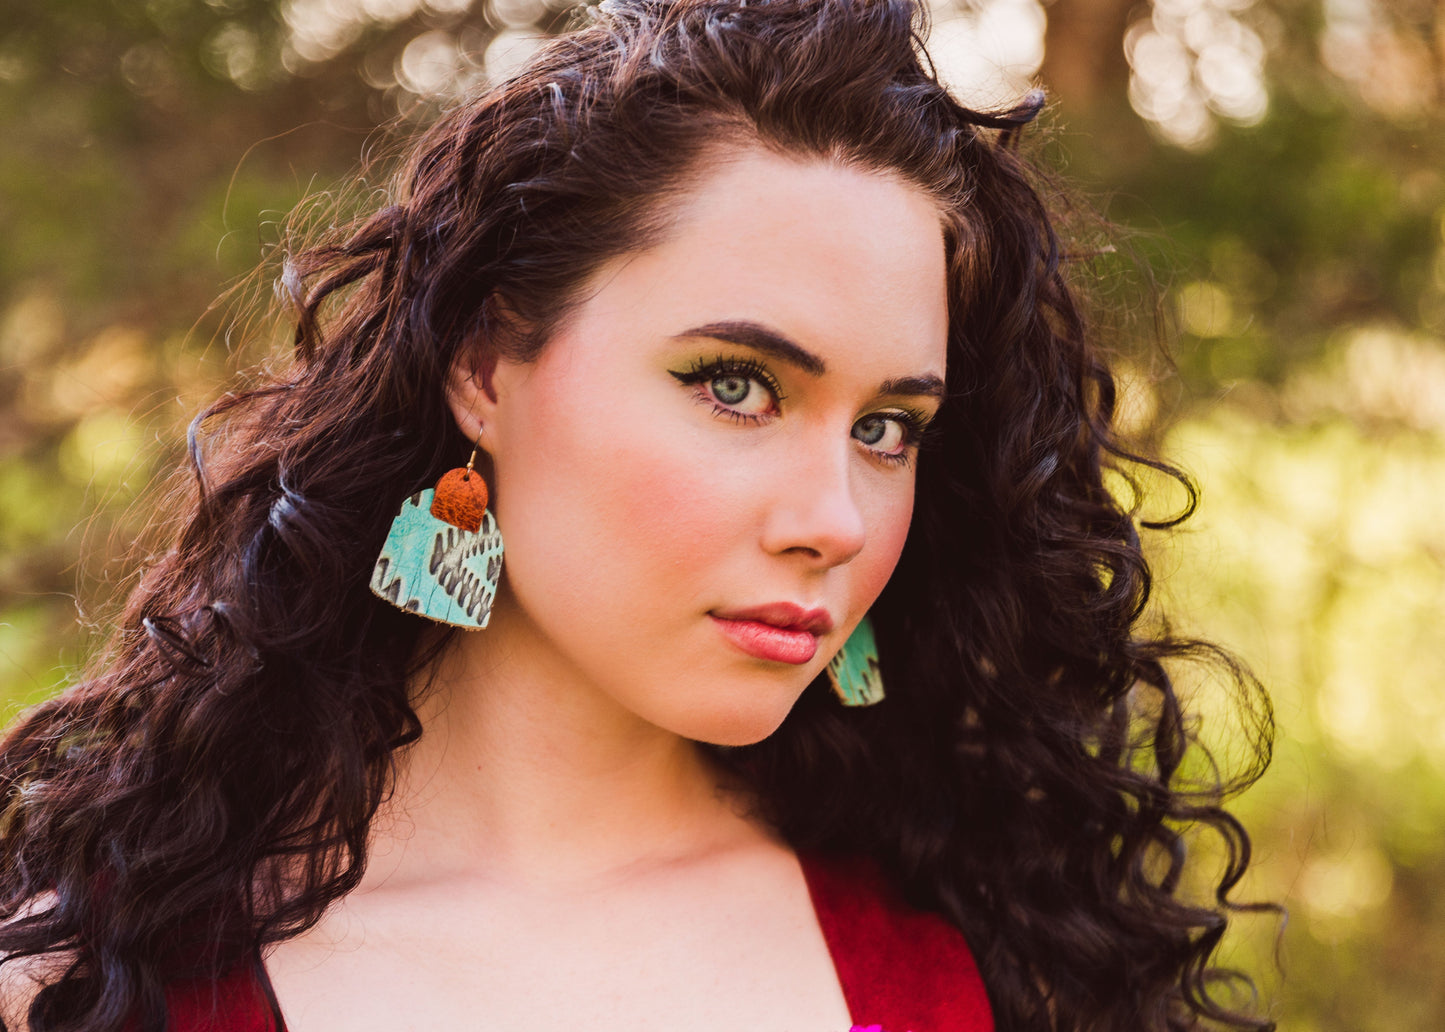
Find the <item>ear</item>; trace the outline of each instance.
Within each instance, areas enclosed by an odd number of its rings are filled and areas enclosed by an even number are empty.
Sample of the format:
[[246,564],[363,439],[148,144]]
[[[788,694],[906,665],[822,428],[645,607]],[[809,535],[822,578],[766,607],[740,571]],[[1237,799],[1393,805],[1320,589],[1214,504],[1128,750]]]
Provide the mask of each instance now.
[[471,441],[480,441],[483,450],[491,454],[494,442],[488,441],[489,429],[495,426],[495,419],[499,398],[495,382],[495,375],[499,359],[494,350],[477,343],[470,342],[459,349],[448,374],[446,389],[449,406],[462,434]]
[[501,443],[499,408],[506,405],[509,388],[528,373],[528,363],[506,357],[518,343],[528,341],[535,328],[519,316],[502,296],[493,293],[487,300],[479,331],[459,347],[448,374],[447,397],[454,417],[463,435],[480,446],[482,451],[495,459]]

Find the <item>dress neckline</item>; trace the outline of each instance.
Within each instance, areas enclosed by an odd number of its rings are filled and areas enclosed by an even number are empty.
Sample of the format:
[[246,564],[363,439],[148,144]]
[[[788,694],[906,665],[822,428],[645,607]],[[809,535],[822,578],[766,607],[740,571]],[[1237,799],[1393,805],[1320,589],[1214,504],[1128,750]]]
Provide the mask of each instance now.
[[865,1025],[867,1032],[993,1032],[992,1010],[979,971],[963,934],[940,915],[910,906],[872,858],[799,854],[818,920],[832,957],[855,1029]]
[[[994,1032],[988,996],[963,935],[939,915],[909,907],[872,859],[799,853],[797,858],[854,1028],[845,1032]],[[263,960],[260,956],[217,983],[175,985],[169,994],[177,1032],[286,1032],[285,1020]]]
[[[850,940],[846,933],[840,935],[835,923],[827,920],[820,909],[820,899],[825,907],[834,900],[829,888],[833,883],[828,874],[829,861],[799,851],[795,856],[804,878],[813,912],[822,932],[839,987],[842,992],[855,1028],[862,1028],[839,963],[838,945],[847,950]],[[284,1014],[263,958],[257,958],[253,970],[243,976],[248,984],[249,994],[255,998],[261,1020],[255,1027],[273,1032],[288,1032]],[[876,1032],[895,1032],[890,1028],[882,1028]]]

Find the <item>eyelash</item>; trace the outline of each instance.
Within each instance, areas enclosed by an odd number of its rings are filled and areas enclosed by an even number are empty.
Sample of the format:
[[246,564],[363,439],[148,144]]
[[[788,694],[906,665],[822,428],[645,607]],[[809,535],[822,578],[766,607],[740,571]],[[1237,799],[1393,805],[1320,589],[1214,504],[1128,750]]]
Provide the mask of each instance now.
[[903,433],[903,450],[896,455],[873,451],[876,458],[889,464],[911,465],[919,448],[927,436],[932,420],[927,414],[913,409],[901,408],[893,410],[869,414],[875,416],[893,421],[899,424]]
[[[735,376],[757,381],[769,392],[775,402],[782,402],[786,397],[779,382],[767,368],[755,359],[745,358],[730,358],[720,355],[711,360],[694,360],[686,371],[669,371],[672,376],[685,385],[699,386],[717,378]],[[736,422],[759,423],[763,417],[759,415],[738,412],[707,396],[717,414],[733,418]]]
[[[762,363],[750,358],[732,358],[720,355],[710,360],[695,359],[685,371],[669,370],[670,375],[685,385],[698,387],[720,377],[736,376],[755,380],[770,393],[776,404],[786,399],[777,378]],[[869,415],[898,422],[902,430],[904,450],[896,455],[870,450],[877,460],[890,464],[911,464],[918,446],[922,443],[932,421],[928,414],[912,409],[901,408]],[[715,414],[739,423],[759,424],[767,417],[757,414],[738,412],[700,391],[699,401],[711,404]]]

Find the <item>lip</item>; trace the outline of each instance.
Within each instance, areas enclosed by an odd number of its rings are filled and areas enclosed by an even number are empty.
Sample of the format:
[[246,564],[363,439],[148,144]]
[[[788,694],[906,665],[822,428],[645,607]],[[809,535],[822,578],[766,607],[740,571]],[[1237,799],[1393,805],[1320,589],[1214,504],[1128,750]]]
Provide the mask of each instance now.
[[829,632],[834,625],[830,614],[823,608],[807,609],[794,603],[781,602],[742,609],[715,611],[708,614],[730,642],[746,653],[760,659],[797,665],[809,662],[816,654],[819,637]]

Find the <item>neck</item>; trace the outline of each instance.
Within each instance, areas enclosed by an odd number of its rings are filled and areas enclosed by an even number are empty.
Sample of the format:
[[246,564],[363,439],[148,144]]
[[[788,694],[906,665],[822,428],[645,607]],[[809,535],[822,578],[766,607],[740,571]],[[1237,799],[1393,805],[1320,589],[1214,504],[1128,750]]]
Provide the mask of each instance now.
[[423,677],[418,708],[424,733],[400,758],[397,791],[374,823],[369,882],[396,885],[416,879],[480,878],[519,885],[582,888],[637,875],[729,845],[755,840],[761,831],[742,815],[738,799],[721,789],[717,772],[697,744],[645,721],[581,681],[553,649],[526,647],[510,620],[499,627],[461,636]]

